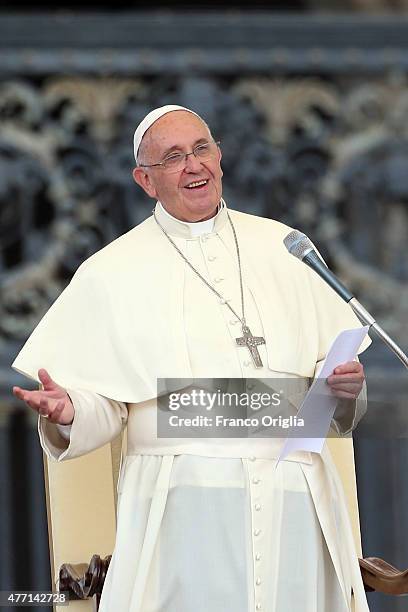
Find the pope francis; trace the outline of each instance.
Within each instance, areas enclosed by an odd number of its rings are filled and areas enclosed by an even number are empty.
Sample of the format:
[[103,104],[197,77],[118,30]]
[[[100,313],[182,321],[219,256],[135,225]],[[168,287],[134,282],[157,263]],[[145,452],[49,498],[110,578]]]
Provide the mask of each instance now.
[[[101,599],[100,612],[366,612],[368,608],[341,485],[326,447],[321,455],[297,450],[275,467],[283,437],[160,437],[157,432],[158,379],[238,379],[252,393],[260,380],[292,381],[292,403],[298,407],[336,335],[343,329],[361,327],[350,308],[313,272],[287,253],[282,240],[291,229],[278,222],[230,210],[222,198],[221,151],[205,122],[192,110],[170,104],[150,112],[134,134],[135,180],[156,203],[152,216],[87,259],[41,321],[13,363],[15,369],[43,385],[37,392],[15,387],[12,392],[39,414],[39,434],[43,449],[50,458],[61,461],[82,455],[112,440],[127,425],[127,450],[119,478],[116,543]],[[331,425],[342,435],[352,431],[364,413],[364,371],[358,359],[338,366],[326,381],[339,402]]]

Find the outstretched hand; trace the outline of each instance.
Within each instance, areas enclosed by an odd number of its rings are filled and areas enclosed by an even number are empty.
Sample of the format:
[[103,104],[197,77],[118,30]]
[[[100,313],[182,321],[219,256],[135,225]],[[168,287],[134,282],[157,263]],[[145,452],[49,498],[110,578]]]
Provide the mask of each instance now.
[[75,412],[73,405],[69,396],[65,389],[57,384],[50,376],[45,369],[39,369],[38,374],[39,378],[43,386],[43,390],[28,391],[17,386],[13,387],[13,394],[18,398],[22,400],[40,415],[46,417],[50,422],[64,425],[72,423]]
[[336,397],[348,399],[356,399],[362,390],[365,378],[363,365],[356,361],[352,361],[343,364],[335,368],[332,374],[326,379],[330,387],[332,392]]

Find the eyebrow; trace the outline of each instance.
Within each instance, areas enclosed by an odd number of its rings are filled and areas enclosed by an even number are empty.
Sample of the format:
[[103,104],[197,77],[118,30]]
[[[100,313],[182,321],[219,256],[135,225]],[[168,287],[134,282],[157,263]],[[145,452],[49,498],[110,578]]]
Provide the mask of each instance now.
[[[167,149],[162,155],[162,160],[166,157],[171,153],[181,149],[180,145],[173,145],[173,146]],[[209,138],[201,137],[203,138],[197,139],[193,145],[193,149],[199,144],[209,142]]]

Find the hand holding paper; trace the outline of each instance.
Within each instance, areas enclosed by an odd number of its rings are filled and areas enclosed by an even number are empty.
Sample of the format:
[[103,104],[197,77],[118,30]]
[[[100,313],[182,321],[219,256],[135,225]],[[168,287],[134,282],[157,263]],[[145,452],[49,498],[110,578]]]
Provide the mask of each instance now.
[[365,380],[364,371],[362,364],[356,361],[350,361],[335,368],[334,373],[327,378],[327,382],[332,390],[333,395],[339,398],[349,399],[352,400],[357,398],[361,391]]
[[[369,327],[365,326],[361,328],[342,331],[334,341],[329,351],[318,376],[313,383],[300,408],[297,416],[303,419],[305,424],[304,429],[305,437],[296,437],[286,439],[276,465],[291,453],[299,450],[320,453],[328,433],[338,399],[331,391],[331,387],[327,384],[326,379],[331,378],[332,374],[340,364],[345,364],[354,359],[361,344],[368,331]],[[358,387],[361,374],[360,368],[356,368],[355,377],[353,383]],[[353,397],[352,391],[344,391],[348,397]],[[338,385],[339,378],[335,379],[338,374],[334,374],[334,382]]]

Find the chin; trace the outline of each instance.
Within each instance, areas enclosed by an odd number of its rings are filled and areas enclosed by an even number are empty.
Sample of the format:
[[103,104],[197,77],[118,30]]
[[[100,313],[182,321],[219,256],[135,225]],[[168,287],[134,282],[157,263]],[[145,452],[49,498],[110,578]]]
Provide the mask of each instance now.
[[217,208],[218,205],[210,205],[212,206],[202,207],[198,207],[191,213],[198,217],[196,221],[206,220],[206,219],[210,218],[216,214]]

